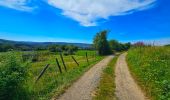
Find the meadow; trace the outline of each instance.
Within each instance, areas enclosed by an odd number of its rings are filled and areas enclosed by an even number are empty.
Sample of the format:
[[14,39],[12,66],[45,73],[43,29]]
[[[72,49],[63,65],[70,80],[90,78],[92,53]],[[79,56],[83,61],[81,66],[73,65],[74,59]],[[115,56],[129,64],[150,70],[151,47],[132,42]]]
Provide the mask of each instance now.
[[149,99],[156,100],[169,100],[170,98],[170,47],[148,47],[142,46],[140,47],[136,47],[132,48],[128,51],[127,60],[129,67],[130,70],[132,74],[136,80],[138,84],[142,87],[143,91],[145,91],[147,96],[151,98]]
[[[9,97],[8,96],[8,92],[12,91],[12,89],[16,89],[15,93],[14,94],[10,96],[14,96],[13,100],[21,99],[28,100],[26,99],[40,100],[44,100],[51,99],[54,95],[58,96],[63,93],[66,88],[67,88],[75,81],[86,71],[93,65],[99,61],[103,58],[102,56],[98,56],[96,55],[96,51],[83,50],[79,50],[73,55],[63,55],[64,60],[67,68],[67,72],[64,68],[63,64],[59,54],[58,53],[54,53],[47,51],[38,51],[32,52],[34,51],[24,52],[10,52],[0,53],[0,66],[1,73],[4,69],[5,76],[2,72],[1,75],[0,86],[6,86],[15,82],[15,83],[18,85],[11,88],[4,88],[6,89],[1,88],[2,92],[0,92],[1,99]],[[47,64],[51,64],[49,66],[41,78],[35,83],[36,80],[40,73]],[[59,69],[56,63],[56,58],[57,58],[61,67],[62,71],[62,73],[60,73]],[[9,70],[12,70],[12,75],[10,74],[7,80],[5,75],[9,74]],[[79,66],[75,63],[71,56],[72,56],[76,59],[79,64]],[[7,68],[11,68],[11,66],[21,66],[20,68],[16,67],[12,69],[7,69]],[[86,51],[87,52],[89,63],[87,63],[86,55]],[[37,55],[34,57],[30,56],[30,57],[28,55]],[[22,81],[21,84],[17,84],[17,82],[19,82]],[[23,55],[27,55],[27,56],[23,56]],[[10,79],[13,78],[13,80]]]

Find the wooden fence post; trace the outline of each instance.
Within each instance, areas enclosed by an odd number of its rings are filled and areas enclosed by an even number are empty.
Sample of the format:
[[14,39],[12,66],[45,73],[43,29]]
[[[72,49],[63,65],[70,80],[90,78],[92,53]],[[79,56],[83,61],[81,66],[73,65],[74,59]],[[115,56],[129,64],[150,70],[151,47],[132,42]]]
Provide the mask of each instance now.
[[86,59],[89,66],[89,62],[87,52],[86,53]]
[[35,82],[36,84],[37,82],[42,76],[49,66],[51,64],[47,64],[41,72]]
[[66,72],[67,70],[63,57],[61,52],[60,55],[63,65],[65,69]]
[[57,58],[56,57],[56,62],[59,69],[60,73],[62,73],[62,71],[61,67]]
[[73,56],[71,56],[75,63],[79,66],[79,64]]

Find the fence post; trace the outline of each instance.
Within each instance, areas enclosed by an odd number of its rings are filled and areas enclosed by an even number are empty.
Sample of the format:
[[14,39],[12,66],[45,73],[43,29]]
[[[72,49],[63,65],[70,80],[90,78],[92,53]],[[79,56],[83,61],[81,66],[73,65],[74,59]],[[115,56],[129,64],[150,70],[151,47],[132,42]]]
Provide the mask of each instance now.
[[65,69],[66,72],[67,70],[63,57],[61,52],[60,55],[63,65]]
[[57,58],[56,57],[56,62],[59,69],[60,73],[62,73],[62,71],[61,67]]
[[87,52],[86,53],[86,59],[89,66],[89,62]]
[[79,64],[73,56],[71,56],[75,63],[79,66]]
[[41,72],[35,82],[36,84],[37,82],[42,76],[49,66],[51,64],[47,64]]

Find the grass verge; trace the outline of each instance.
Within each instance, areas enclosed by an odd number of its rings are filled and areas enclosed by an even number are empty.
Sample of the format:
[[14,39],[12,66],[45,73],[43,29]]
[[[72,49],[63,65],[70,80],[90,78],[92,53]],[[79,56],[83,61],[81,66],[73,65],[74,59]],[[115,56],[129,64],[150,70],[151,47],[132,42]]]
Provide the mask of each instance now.
[[96,94],[93,99],[96,100],[115,100],[115,76],[114,71],[115,73],[115,68],[116,62],[118,57],[117,56],[112,59],[112,60],[104,70],[102,75],[101,78],[98,89],[97,88]]
[[128,51],[128,54],[126,59],[128,63],[129,68],[132,74],[138,83],[146,93],[147,96],[152,100],[170,100],[170,65],[170,47],[139,47],[135,48],[132,48],[132,49]]

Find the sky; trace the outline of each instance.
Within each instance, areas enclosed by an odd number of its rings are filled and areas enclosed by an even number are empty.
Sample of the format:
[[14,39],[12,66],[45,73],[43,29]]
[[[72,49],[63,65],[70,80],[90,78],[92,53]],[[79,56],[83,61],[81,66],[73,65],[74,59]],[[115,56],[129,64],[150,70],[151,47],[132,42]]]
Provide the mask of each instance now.
[[152,42],[156,42],[160,44],[166,44],[170,43],[170,0],[0,0],[0,39],[14,40],[19,41],[24,41],[47,42],[73,42],[88,43],[92,43],[94,37],[96,33],[102,30],[106,29],[110,31],[108,34],[108,40],[113,39],[117,40],[121,42],[134,42],[139,41]]

